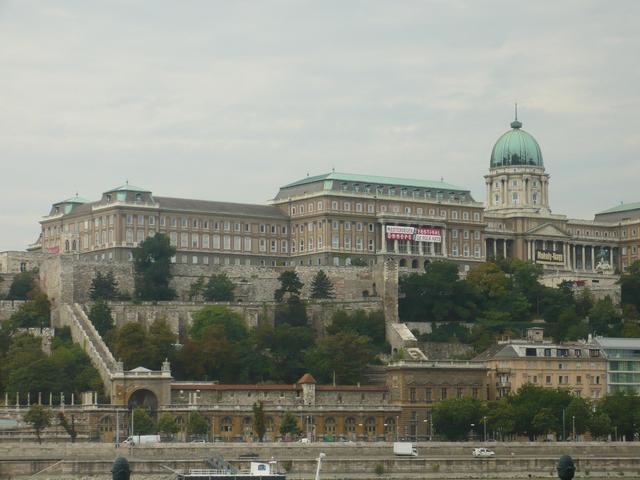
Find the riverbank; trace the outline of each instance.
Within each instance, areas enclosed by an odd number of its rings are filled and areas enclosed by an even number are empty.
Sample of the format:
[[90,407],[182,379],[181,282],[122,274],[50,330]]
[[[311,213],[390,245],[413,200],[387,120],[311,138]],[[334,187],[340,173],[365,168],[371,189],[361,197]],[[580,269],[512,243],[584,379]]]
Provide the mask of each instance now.
[[418,457],[397,457],[392,454],[392,443],[348,443],[306,444],[292,443],[240,444],[169,444],[147,445],[130,448],[116,448],[112,445],[91,443],[69,444],[0,443],[0,478],[55,480],[79,479],[106,480],[111,478],[110,471],[114,459],[119,456],[125,456],[131,464],[132,479],[156,480],[173,478],[172,471],[206,467],[204,460],[213,453],[219,454],[239,469],[247,469],[251,459],[277,459],[281,470],[286,472],[289,480],[312,479],[315,469],[315,460],[321,452],[326,454],[322,469],[322,479],[434,479],[447,478],[456,479],[557,478],[555,468],[559,455],[566,454],[573,456],[577,469],[576,476],[586,478],[640,478],[640,443],[565,442],[561,443],[492,443],[488,445],[497,453],[493,458],[473,458],[470,451],[479,443],[417,443]]

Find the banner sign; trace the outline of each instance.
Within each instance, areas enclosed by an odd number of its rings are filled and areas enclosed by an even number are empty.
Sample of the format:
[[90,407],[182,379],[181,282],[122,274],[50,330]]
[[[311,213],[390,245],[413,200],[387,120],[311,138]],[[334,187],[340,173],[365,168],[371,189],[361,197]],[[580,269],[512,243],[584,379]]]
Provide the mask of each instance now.
[[564,254],[560,252],[556,252],[544,250],[536,250],[535,254],[535,258],[536,262],[545,263],[564,264]]
[[432,227],[418,227],[400,226],[388,225],[386,228],[386,238],[390,240],[408,240],[415,241],[440,243],[442,239],[441,229]]

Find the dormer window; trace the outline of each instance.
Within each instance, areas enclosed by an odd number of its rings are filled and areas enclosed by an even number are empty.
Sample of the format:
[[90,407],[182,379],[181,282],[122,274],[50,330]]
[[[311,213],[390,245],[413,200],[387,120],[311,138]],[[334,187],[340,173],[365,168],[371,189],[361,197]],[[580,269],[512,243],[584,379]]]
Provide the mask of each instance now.
[[111,194],[107,194],[106,197],[107,202],[110,203],[112,200],[112,196]]
[[136,203],[137,202],[141,202],[142,198],[142,195],[139,193],[138,192],[135,196]]
[[57,214],[61,211],[60,210],[59,207],[54,207],[54,213]]

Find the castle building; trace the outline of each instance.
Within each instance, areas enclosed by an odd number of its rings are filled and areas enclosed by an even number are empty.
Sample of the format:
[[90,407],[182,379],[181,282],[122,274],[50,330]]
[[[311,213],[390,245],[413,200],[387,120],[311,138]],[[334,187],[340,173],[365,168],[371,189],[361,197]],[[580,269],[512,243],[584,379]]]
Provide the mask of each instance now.
[[309,177],[282,187],[270,205],[252,205],[154,196],[151,191],[128,184],[104,192],[100,200],[91,202],[76,196],[53,205],[49,214],[41,222],[42,230],[38,248],[50,254],[72,254],[98,261],[130,261],[133,248],[144,239],[159,232],[166,234],[177,251],[175,262],[194,264],[259,265],[268,266],[291,265],[348,265],[357,258],[361,263],[374,264],[380,256],[395,256],[401,268],[423,268],[434,259],[450,258],[463,264],[465,269],[485,259],[483,235],[484,228],[482,205],[474,201],[469,191],[441,182],[334,173]]
[[540,145],[517,118],[511,124],[511,129],[498,138],[491,151],[489,171],[485,176],[486,196],[484,205],[474,200],[469,190],[445,182],[332,172],[304,178],[281,187],[268,206],[154,196],[150,190],[126,184],[104,192],[98,201],[88,201],[77,196],[53,204],[49,214],[41,220],[41,235],[33,249],[52,254],[72,254],[100,261],[125,261],[131,258],[132,249],[145,238],[158,232],[167,234],[178,251],[174,262],[192,264],[255,265],[273,266],[374,264],[387,257],[395,257],[401,269],[423,269],[433,260],[445,258],[457,262],[463,272],[479,262],[498,257],[515,258],[540,264],[551,281],[573,280],[589,286],[615,279],[615,273],[623,271],[638,258],[640,222],[640,203],[616,206],[596,214],[593,220],[572,219],[551,211],[549,190],[550,176],[546,170]]

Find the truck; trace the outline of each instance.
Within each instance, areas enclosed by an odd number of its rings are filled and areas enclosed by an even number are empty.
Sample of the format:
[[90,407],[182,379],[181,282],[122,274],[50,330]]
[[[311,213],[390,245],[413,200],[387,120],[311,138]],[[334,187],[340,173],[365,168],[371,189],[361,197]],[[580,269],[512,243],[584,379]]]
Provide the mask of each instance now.
[[160,435],[133,435],[135,436],[130,436],[125,439],[122,443],[123,445],[130,446],[145,444],[160,443],[161,439]]
[[394,442],[393,447],[393,451],[394,455],[401,456],[418,456],[417,448],[410,442]]

